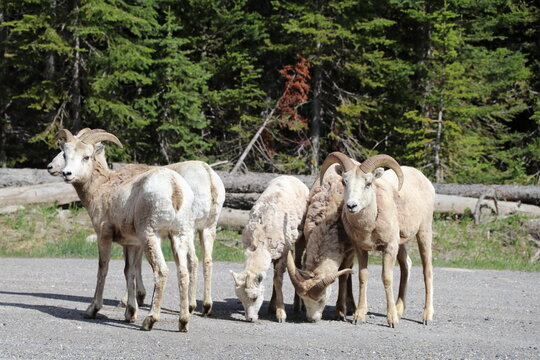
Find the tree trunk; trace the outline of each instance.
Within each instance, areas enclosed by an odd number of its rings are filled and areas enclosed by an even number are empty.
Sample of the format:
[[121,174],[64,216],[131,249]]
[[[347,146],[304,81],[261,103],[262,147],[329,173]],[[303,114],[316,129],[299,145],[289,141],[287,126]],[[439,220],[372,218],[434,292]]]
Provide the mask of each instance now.
[[[80,75],[82,58],[80,50],[80,39],[76,29],[74,35],[74,40],[75,56],[73,65],[72,84],[73,88],[71,108],[71,113],[73,124],[73,128],[76,132],[82,128],[82,124],[80,116],[81,112],[81,77]],[[79,7],[78,1],[76,0],[73,3],[73,12],[77,14]],[[75,22],[75,26],[79,26],[79,22],[78,15],[76,15]]]
[[312,120],[310,126],[310,139],[312,147],[311,166],[310,166],[312,176],[318,172],[318,166],[320,147],[320,135],[322,120],[321,92],[322,88],[322,71],[319,65],[315,65],[313,68],[313,74],[314,82],[312,102]]
[[443,114],[442,107],[442,103],[438,113],[437,127],[436,136],[436,140],[434,148],[435,153],[434,154],[434,160],[435,178],[437,183],[441,183],[443,180],[440,161],[441,138],[442,132],[442,118]]

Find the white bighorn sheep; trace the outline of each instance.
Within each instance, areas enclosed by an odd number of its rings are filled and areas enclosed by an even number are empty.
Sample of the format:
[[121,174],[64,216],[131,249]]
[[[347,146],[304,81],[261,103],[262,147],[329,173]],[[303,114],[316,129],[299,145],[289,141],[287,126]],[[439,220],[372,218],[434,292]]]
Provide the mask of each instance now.
[[125,313],[126,321],[135,322],[138,306],[135,297],[135,264],[144,250],[154,273],[155,286],[150,312],[143,322],[142,329],[151,330],[155,322],[159,320],[162,299],[169,270],[161,250],[161,239],[166,236],[170,239],[178,271],[178,281],[181,303],[179,326],[180,331],[187,331],[189,319],[189,288],[188,253],[194,254],[193,236],[194,232],[194,221],[191,215],[192,204],[194,196],[193,192],[182,176],[172,170],[161,167],[156,168],[135,176],[125,178],[110,170],[96,159],[103,150],[103,146],[98,142],[109,141],[122,146],[117,137],[107,132],[95,132],[81,141],[64,128],[58,135],[67,139],[63,146],[65,165],[63,172],[64,181],[73,185],[87,210],[98,237],[99,263],[96,289],[92,302],[86,311],[85,317],[95,318],[103,303],[103,289],[111,253],[112,242],[116,241],[126,248],[125,271],[128,294],[128,301]]
[[[370,157],[360,164],[340,152],[335,152],[328,155],[321,168],[321,179],[331,164],[338,163],[345,189],[342,219],[344,228],[355,248],[359,262],[359,297],[358,306],[353,316],[353,323],[364,322],[367,311],[366,291],[368,275],[367,267],[368,261],[368,251],[377,250],[382,251],[382,279],[386,295],[388,324],[392,327],[399,322],[405,308],[405,294],[411,263],[404,244],[412,238],[416,237],[422,262],[425,287],[425,303],[422,321],[426,324],[433,319],[432,249],[432,227],[435,191],[430,181],[417,169],[400,165],[392,157],[383,154]],[[393,268],[396,258],[400,264],[401,276],[397,302],[394,304],[393,287]],[[388,166],[392,171],[384,171],[380,166]]]
[[309,201],[304,228],[304,234],[306,241],[306,249],[303,270],[297,269],[291,254],[288,255],[287,267],[291,281],[304,302],[308,321],[316,322],[320,320],[327,301],[331,293],[331,284],[339,275],[339,291],[336,306],[336,318],[345,320],[348,309],[354,312],[355,306],[352,294],[351,270],[354,258],[354,250],[342,226],[341,215],[344,188],[339,175],[335,171],[336,166],[332,166],[326,173],[324,179],[315,182],[310,191]]
[[[195,195],[191,212],[195,223],[195,227],[198,232],[203,256],[203,274],[204,280],[203,315],[210,315],[212,310],[211,284],[212,274],[212,258],[213,246],[216,236],[217,223],[225,200],[225,188],[221,179],[209,165],[201,161],[185,161],[164,166],[175,171],[184,177]],[[196,308],[196,285],[198,260],[195,254],[190,254],[190,313]],[[129,164],[116,171],[118,175],[125,178],[138,175],[152,168],[148,166]],[[137,299],[139,305],[143,304],[146,293],[142,280],[141,269],[142,256],[136,262],[137,275],[136,279]],[[63,150],[47,166],[49,173],[54,176],[60,176],[65,165]],[[76,136],[82,141],[92,133],[101,132],[105,130],[84,128]],[[104,150],[97,155],[96,160],[106,167],[107,163]],[[126,303],[126,296],[121,302]]]
[[[271,311],[275,305],[276,320],[281,323],[286,320],[282,289],[284,272],[286,267],[287,256],[293,244],[298,244],[302,242],[302,231],[309,193],[308,187],[294,176],[279,176],[271,181],[251,209],[248,222],[243,231],[243,244],[245,249],[245,268],[243,272],[238,274],[231,271],[235,285],[235,291],[244,306],[246,320],[251,321],[258,319],[258,313],[264,299],[264,287],[262,283],[270,266],[274,264],[273,293],[269,307]],[[297,255],[301,256],[302,250],[297,246]]]

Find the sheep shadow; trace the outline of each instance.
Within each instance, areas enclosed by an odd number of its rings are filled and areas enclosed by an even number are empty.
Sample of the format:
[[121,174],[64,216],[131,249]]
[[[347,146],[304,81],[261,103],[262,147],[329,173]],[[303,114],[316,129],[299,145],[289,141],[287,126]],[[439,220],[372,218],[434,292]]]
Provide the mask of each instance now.
[[[52,316],[58,319],[67,320],[73,320],[87,323],[90,322],[98,322],[105,325],[120,328],[138,328],[136,325],[128,323],[122,320],[112,319],[103,314],[98,313],[95,319],[88,319],[84,318],[85,311],[77,308],[70,308],[56,305],[40,304],[28,304],[21,302],[0,302],[0,306],[10,307],[22,309],[38,311],[45,314]],[[0,291],[0,294],[9,295],[37,297],[46,299],[57,300],[71,301],[79,303],[89,303],[92,299],[88,297],[67,295],[50,293],[32,293],[16,292]],[[111,306],[117,306],[118,301],[104,299],[104,305]]]

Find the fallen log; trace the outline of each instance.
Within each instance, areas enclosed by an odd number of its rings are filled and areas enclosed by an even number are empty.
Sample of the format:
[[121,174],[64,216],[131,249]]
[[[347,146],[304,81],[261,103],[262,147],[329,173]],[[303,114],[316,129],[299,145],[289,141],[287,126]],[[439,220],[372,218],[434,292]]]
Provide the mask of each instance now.
[[[452,195],[464,197],[479,198],[483,196],[487,198],[496,198],[497,200],[521,202],[534,205],[540,206],[540,186],[494,185],[470,184],[434,184],[437,194]],[[232,174],[222,171],[217,171],[224,183],[227,193],[233,193],[237,194],[244,193],[249,194],[262,193],[266,187],[269,181],[281,174],[263,173]],[[52,176],[44,169],[4,169],[0,168],[0,188],[16,186],[30,186],[28,185],[63,183],[61,178]],[[302,175],[294,175],[311,188],[317,176]],[[113,168],[114,170],[126,165],[114,163]],[[245,204],[240,207],[246,208]]]
[[[38,185],[4,188],[0,188],[0,213],[2,208],[12,207],[18,205],[40,204],[47,203],[55,203],[61,205],[79,201],[79,199],[72,185],[61,183],[51,183]],[[468,211],[472,213],[477,207],[479,199],[474,198],[449,195],[437,194],[436,198],[435,211],[439,213],[448,213],[463,214]],[[517,213],[533,216],[540,216],[540,207],[538,206],[516,202],[501,201],[497,201],[499,215],[505,215]],[[226,193],[225,207],[243,210],[249,210],[260,195],[259,193]],[[493,201],[486,198],[482,199],[487,205]]]

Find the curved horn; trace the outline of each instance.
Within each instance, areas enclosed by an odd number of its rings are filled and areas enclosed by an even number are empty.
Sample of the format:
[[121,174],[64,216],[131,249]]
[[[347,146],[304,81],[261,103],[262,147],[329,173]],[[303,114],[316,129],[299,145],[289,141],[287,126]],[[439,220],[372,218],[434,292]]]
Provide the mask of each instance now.
[[89,133],[83,134],[83,139],[80,139],[83,141],[88,144],[94,145],[95,144],[102,141],[110,141],[116,144],[121,147],[123,147],[123,146],[118,138],[114,135],[105,131],[97,130],[93,130]]
[[352,269],[344,269],[339,271],[324,278],[314,285],[307,291],[307,295],[311,298],[315,300],[319,298],[323,291],[336,280],[339,276],[353,273]]
[[368,158],[360,165],[360,169],[365,173],[371,172],[378,167],[385,166],[393,170],[396,174],[398,178],[398,191],[400,190],[403,184],[404,177],[401,168],[399,164],[395,159],[388,155],[384,154],[380,154]]
[[92,130],[89,128],[84,128],[80,130],[79,130],[77,134],[74,136],[79,137],[84,134]]
[[339,163],[344,168],[344,172],[349,171],[355,165],[351,158],[346,155],[340,152],[332,152],[327,156],[322,165],[320,173],[320,182],[322,183],[323,178],[325,173],[330,166],[335,163]]
[[97,132],[105,132],[105,130],[101,129],[96,129],[84,128],[78,132],[76,136],[82,141],[87,138],[90,134]]
[[65,129],[61,129],[58,133],[56,137],[58,138],[56,139],[65,138],[68,142],[72,141],[76,139],[75,137],[69,130]]
[[306,290],[305,280],[300,274],[297,270],[291,251],[289,251],[287,257],[287,269],[292,283],[297,293],[302,296],[306,294],[307,288]]

